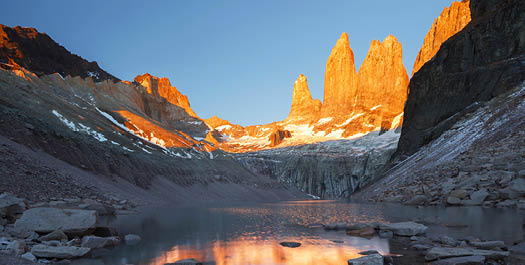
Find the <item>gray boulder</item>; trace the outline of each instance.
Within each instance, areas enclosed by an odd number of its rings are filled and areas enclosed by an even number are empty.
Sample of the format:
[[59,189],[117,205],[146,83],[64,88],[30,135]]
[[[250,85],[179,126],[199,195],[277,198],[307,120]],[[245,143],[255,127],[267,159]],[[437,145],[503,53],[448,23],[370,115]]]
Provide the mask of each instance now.
[[33,208],[24,212],[21,218],[16,221],[15,226],[18,230],[35,231],[41,233],[49,233],[57,230],[61,230],[67,234],[83,234],[90,230],[94,230],[97,224],[98,217],[96,211],[68,209],[48,208]]
[[330,223],[332,224],[328,224],[324,225],[324,229],[327,230],[345,230],[347,228],[347,224],[343,223]]
[[125,240],[126,245],[136,245],[141,242],[141,237],[137,235],[131,234],[129,234],[124,237],[124,242]]
[[476,191],[471,194],[470,195],[470,200],[467,200],[462,203],[465,205],[481,205],[484,201],[489,195],[489,194],[485,189],[481,189],[481,190]]
[[388,239],[393,237],[393,232],[388,230],[380,230],[378,231],[378,235],[381,239],[382,238]]
[[92,249],[88,248],[71,246],[50,246],[39,244],[41,245],[36,245],[31,249],[31,253],[35,256],[39,258],[52,258],[67,259],[76,258],[84,256]]
[[11,216],[22,213],[27,207],[25,200],[16,197],[8,193],[4,193],[0,194],[0,217],[5,216]]
[[180,260],[173,263],[167,263],[164,265],[202,265],[202,263],[196,260],[191,258],[191,259]]
[[400,236],[412,236],[416,235],[423,234],[425,233],[428,227],[424,225],[413,222],[399,222],[401,223],[384,224],[380,224],[379,227],[380,230],[388,230],[393,232],[393,234]]
[[516,245],[508,246],[508,250],[513,254],[521,255],[525,256],[525,242],[522,242]]
[[431,263],[431,265],[470,265],[485,264],[485,257],[483,256],[467,256],[465,257],[457,257],[439,260]]
[[114,237],[108,237],[106,238],[94,236],[86,236],[82,238],[81,247],[85,247],[93,249],[102,248],[112,246],[119,244],[120,240],[118,238]]
[[477,248],[482,249],[486,249],[501,248],[505,246],[505,243],[502,241],[493,241],[477,242],[473,241],[475,242],[470,242],[470,245]]
[[57,230],[45,235],[38,238],[39,241],[46,241],[57,240],[59,241],[68,239],[67,235],[62,231],[61,230]]
[[16,255],[20,255],[24,253],[25,253],[25,242],[20,240],[17,240],[13,241],[8,244],[6,249],[9,251],[10,251]]
[[383,265],[384,263],[384,257],[379,254],[371,254],[373,255],[369,255],[354,259],[352,259],[348,260],[348,265]]
[[425,257],[426,261],[432,261],[438,259],[442,259],[455,257],[470,256],[483,256],[490,259],[499,259],[504,258],[509,256],[509,252],[498,251],[486,250],[473,249],[463,248],[456,248],[438,247],[434,247],[428,251]]
[[111,215],[115,214],[115,209],[113,206],[105,205],[101,203],[91,200],[84,200],[85,204],[82,204],[82,208],[86,210],[93,210],[97,212],[100,216]]
[[28,252],[26,253],[22,255],[21,254],[21,258],[34,262],[38,261],[37,260],[37,259],[32,253]]
[[428,200],[426,196],[424,195],[416,195],[408,201],[405,203],[408,205],[419,205],[423,204]]

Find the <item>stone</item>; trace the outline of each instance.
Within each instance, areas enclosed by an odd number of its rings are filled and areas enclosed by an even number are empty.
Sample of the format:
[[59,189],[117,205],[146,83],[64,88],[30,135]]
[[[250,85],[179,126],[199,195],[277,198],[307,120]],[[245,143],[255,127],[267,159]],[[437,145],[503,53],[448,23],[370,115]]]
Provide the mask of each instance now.
[[280,242],[279,244],[284,247],[292,248],[296,248],[302,245],[300,244],[302,243],[294,242]]
[[21,258],[34,262],[38,261],[37,260],[37,259],[32,253],[28,252],[26,253],[21,255]]
[[118,238],[112,237],[102,238],[104,237],[90,236],[85,236],[84,238],[83,236],[81,243],[81,247],[92,248],[90,249],[102,248],[119,244],[120,240]]
[[509,185],[510,189],[515,192],[519,194],[519,196],[524,196],[525,194],[525,179],[523,178],[518,178],[509,183]]
[[521,255],[525,256],[525,242],[521,242],[521,243],[514,245],[506,247],[508,248],[508,249],[512,254]]
[[98,218],[96,211],[52,208],[31,208],[23,213],[22,217],[16,221],[15,228],[20,230],[35,231],[39,233],[49,233],[58,230],[60,230],[67,234],[82,234],[90,230],[94,230],[96,226]]
[[40,245],[36,245],[31,249],[31,253],[35,256],[39,258],[52,258],[67,259],[76,258],[84,256],[90,252],[90,248],[79,247],[69,246],[49,246],[41,244]]
[[324,225],[324,229],[327,230],[342,230],[347,229],[347,224],[345,223],[330,223],[332,224],[328,224]]
[[518,173],[518,176],[521,178],[525,178],[525,169],[522,169],[524,170],[520,170]]
[[86,200],[84,201],[86,205],[81,205],[84,206],[80,208],[87,210],[93,210],[97,212],[99,216],[103,216],[116,214],[115,213],[115,208],[109,205],[105,205],[101,203],[91,200]]
[[378,231],[378,235],[381,239],[382,238],[388,239],[393,237],[393,232],[388,230],[380,230]]
[[473,249],[461,248],[435,247],[428,251],[425,257],[426,261],[432,261],[438,259],[442,259],[455,257],[468,256],[483,256],[489,259],[499,259],[504,258],[509,256],[509,252],[486,250]]
[[11,217],[17,214],[21,214],[27,207],[25,200],[16,197],[8,193],[3,193],[1,194],[0,195],[0,217],[6,216]]
[[292,104],[290,112],[286,120],[289,121],[312,121],[317,118],[321,109],[322,102],[317,99],[313,99],[310,93],[307,82],[307,78],[301,73],[295,82],[293,89]]
[[374,236],[376,233],[375,229],[373,227],[369,226],[359,230],[348,230],[346,231],[347,235],[351,236],[368,237]]
[[196,260],[191,258],[191,259],[180,260],[173,263],[167,263],[163,265],[202,265],[202,263]]
[[352,259],[348,260],[348,265],[383,265],[384,263],[384,257],[379,254],[371,254],[373,255],[369,255],[354,259]]
[[412,236],[422,234],[424,234],[427,229],[427,227],[421,224],[420,224],[413,222],[400,222],[402,223],[380,224],[378,229],[383,230],[388,230],[392,231],[395,235],[402,236]]
[[488,241],[480,242],[472,241],[474,242],[470,242],[470,245],[477,248],[482,249],[488,249],[501,248],[505,247],[505,243],[502,241]]
[[68,238],[66,234],[62,231],[61,230],[57,230],[45,235],[38,238],[39,241],[43,241],[58,240],[58,241],[67,240]]
[[368,251],[364,251],[357,253],[361,255],[367,255],[378,254],[380,253],[376,250],[366,250]]
[[450,196],[447,199],[447,204],[450,205],[460,205],[462,204],[462,200],[458,198]]
[[422,244],[418,243],[411,246],[411,247],[416,250],[421,251],[425,251],[433,247],[432,245],[426,244]]
[[20,240],[16,240],[11,242],[7,245],[6,249],[12,252],[16,255],[20,255],[24,253],[25,253],[25,242]]
[[423,195],[415,195],[413,198],[406,202],[407,205],[419,205],[423,204],[427,201],[427,197]]
[[127,234],[129,235],[125,235],[124,240],[126,245],[135,245],[139,244],[141,240],[142,240],[140,236],[132,234]]
[[470,195],[470,199],[468,200],[463,201],[463,204],[466,205],[481,205],[487,197],[489,194],[486,189],[482,189],[477,191],[476,191],[471,194]]
[[512,200],[506,200],[501,202],[500,202],[496,204],[496,207],[502,207],[500,208],[507,207],[512,207],[516,205],[516,201]]
[[483,256],[468,256],[464,257],[457,257],[439,260],[431,263],[429,264],[433,265],[474,265],[481,264],[479,265],[485,264],[485,257]]
[[441,236],[439,239],[440,242],[445,245],[451,246],[455,246],[457,245],[457,241],[454,239],[448,236]]

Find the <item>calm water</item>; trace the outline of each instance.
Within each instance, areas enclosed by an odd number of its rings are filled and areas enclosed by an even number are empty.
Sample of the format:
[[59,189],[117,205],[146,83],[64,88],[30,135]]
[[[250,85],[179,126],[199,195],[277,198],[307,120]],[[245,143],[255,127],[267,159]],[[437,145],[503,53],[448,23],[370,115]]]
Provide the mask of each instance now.
[[[348,259],[361,256],[357,252],[373,249],[385,254],[389,252],[389,241],[375,237],[370,239],[347,236],[344,231],[328,232],[317,226],[322,223],[344,222],[348,223],[369,222],[390,222],[405,221],[420,217],[439,217],[443,222],[469,224],[467,228],[447,228],[441,225],[431,226],[427,234],[434,236],[448,234],[456,237],[475,235],[487,239],[503,239],[509,242],[522,239],[522,213],[512,210],[485,209],[480,207],[460,208],[444,208],[430,207],[420,208],[396,205],[374,204],[360,204],[332,201],[300,201],[268,204],[224,205],[212,207],[193,207],[143,210],[139,215],[121,216],[111,222],[123,233],[134,233],[142,236],[142,242],[136,246],[119,246],[99,260],[91,260],[84,264],[109,264],[162,265],[182,259],[193,258],[206,263],[222,265],[233,264],[285,264],[289,265],[310,264],[345,264]],[[295,241],[303,244],[297,248],[286,248],[279,245],[280,241]]]

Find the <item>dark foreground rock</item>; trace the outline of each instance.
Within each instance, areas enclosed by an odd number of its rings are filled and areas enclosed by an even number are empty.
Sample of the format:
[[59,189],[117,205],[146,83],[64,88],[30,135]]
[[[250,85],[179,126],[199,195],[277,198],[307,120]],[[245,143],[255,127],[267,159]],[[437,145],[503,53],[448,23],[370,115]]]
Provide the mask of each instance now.
[[442,44],[438,53],[415,74],[410,81],[409,88],[409,93],[405,106],[403,127],[396,155],[406,155],[414,153],[422,146],[441,135],[443,131],[449,129],[466,108],[476,102],[483,102],[510,90],[525,80],[525,42],[523,41],[525,34],[525,2],[521,0],[495,1],[482,0],[471,0],[470,4],[472,21],[461,31]]
[[373,255],[369,255],[354,259],[352,259],[348,260],[348,265],[383,265],[384,263],[384,257],[379,254],[371,254]]
[[24,231],[34,231],[42,233],[49,233],[57,230],[61,230],[66,233],[75,234],[81,234],[85,233],[89,230],[94,230],[96,226],[98,218],[96,211],[67,209],[49,208],[33,208],[24,212],[21,218],[15,222],[15,227],[18,229]]

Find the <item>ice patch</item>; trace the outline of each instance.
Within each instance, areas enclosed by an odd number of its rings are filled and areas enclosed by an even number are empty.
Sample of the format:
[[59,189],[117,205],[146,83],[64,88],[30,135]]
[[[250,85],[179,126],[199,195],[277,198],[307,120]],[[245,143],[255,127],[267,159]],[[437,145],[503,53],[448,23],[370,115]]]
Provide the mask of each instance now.
[[320,125],[330,122],[333,118],[334,117],[326,117],[328,118],[323,118],[318,121],[317,124]]
[[370,107],[370,111],[372,111],[382,106],[381,104],[376,106],[375,106],[371,108]]
[[345,126],[351,122],[353,120],[365,114],[362,113],[359,113],[355,115],[346,120],[344,123],[343,123],[335,126],[340,127],[341,127]]
[[219,126],[215,128],[216,130],[221,131],[225,129],[229,129],[233,127],[230,125],[221,125],[223,126]]
[[401,120],[404,114],[404,112],[401,113],[394,118],[391,125],[391,128],[395,128],[399,127],[400,123],[401,125]]

